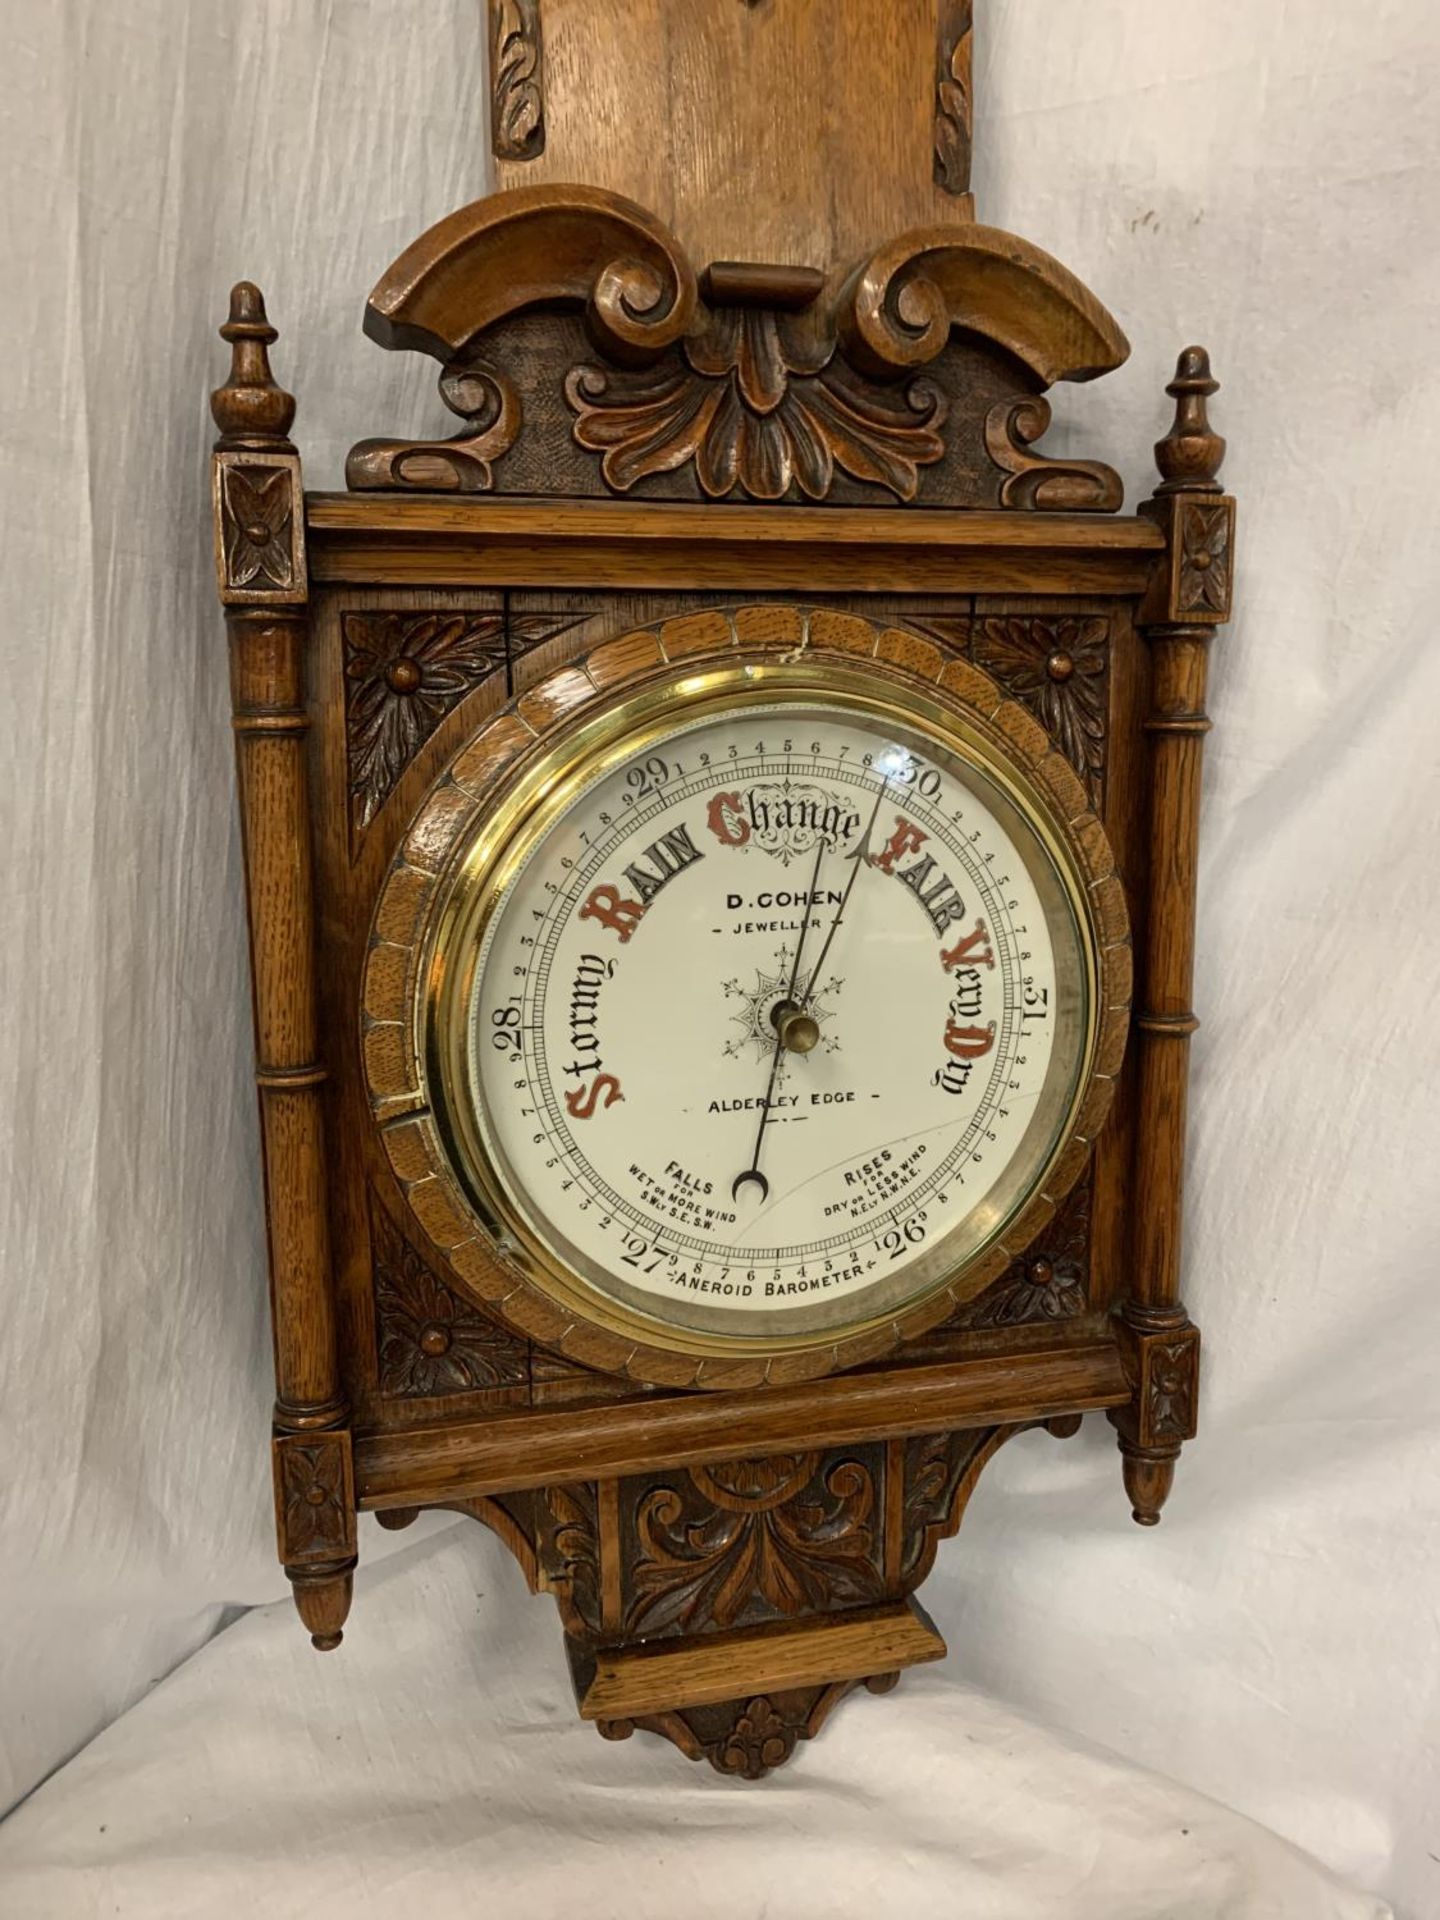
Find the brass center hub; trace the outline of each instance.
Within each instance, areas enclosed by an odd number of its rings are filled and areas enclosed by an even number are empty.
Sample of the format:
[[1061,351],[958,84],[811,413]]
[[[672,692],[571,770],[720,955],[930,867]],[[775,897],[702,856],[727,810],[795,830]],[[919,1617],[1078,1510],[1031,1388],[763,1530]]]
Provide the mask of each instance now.
[[813,1050],[820,1039],[820,1030],[816,1020],[793,1001],[786,999],[781,1001],[772,1009],[770,1019],[785,1050],[804,1055]]

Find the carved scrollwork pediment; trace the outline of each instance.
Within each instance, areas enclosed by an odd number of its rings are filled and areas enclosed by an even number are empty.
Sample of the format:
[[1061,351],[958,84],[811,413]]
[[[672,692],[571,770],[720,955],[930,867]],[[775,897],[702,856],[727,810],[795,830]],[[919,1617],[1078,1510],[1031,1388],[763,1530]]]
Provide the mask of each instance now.
[[698,276],[674,236],[640,205],[599,189],[539,185],[490,196],[436,224],[397,260],[370,295],[365,330],[383,347],[425,352],[442,361],[441,396],[467,427],[449,442],[372,438],[354,447],[346,469],[351,488],[478,492],[646,492],[649,496],[845,504],[883,493],[902,503],[1072,511],[1114,511],[1122,501],[1118,476],[1098,462],[1049,460],[1031,450],[1050,420],[1037,386],[1096,377],[1123,362],[1129,347],[1115,321],[1070,272],[1025,240],[965,219],[900,235],[854,267],[828,275],[805,267],[716,262]]
[[597,188],[539,186],[489,196],[451,214],[426,231],[390,267],[370,295],[364,318],[365,332],[385,348],[420,351],[450,363],[504,316],[546,304],[583,305],[598,343],[618,361],[650,359],[686,334],[696,305],[696,279],[688,259],[661,222],[632,201]]

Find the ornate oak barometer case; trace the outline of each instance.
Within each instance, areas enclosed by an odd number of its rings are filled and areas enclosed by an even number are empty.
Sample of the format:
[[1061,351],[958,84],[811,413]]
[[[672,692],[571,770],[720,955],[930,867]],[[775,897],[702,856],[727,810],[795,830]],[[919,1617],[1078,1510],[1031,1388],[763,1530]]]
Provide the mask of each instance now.
[[612,1739],[646,1727],[724,1771],[754,1777],[785,1760],[844,1694],[945,1652],[915,1594],[996,1449],[1030,1427],[1064,1438],[1093,1410],[1113,1421],[1135,1519],[1154,1524],[1195,1421],[1198,1341],[1177,1290],[1206,644],[1229,609],[1234,504],[1221,492],[1206,354],[1182,353],[1155,496],[1129,517],[1109,466],[1042,453],[1050,386],[1118,368],[1128,344],[1096,297],[1038,247],[975,221],[969,188],[971,6],[960,0],[848,0],[843,12],[794,0],[490,0],[490,134],[501,189],[424,232],[379,279],[364,319],[379,346],[434,356],[453,437],[361,439],[341,493],[304,493],[259,291],[234,289],[214,467],[215,548],[230,637],[249,898],[278,1386],[273,1454],[280,1554],[317,1648],[340,1643],[363,1509],[391,1528],[443,1507],[490,1525],[559,1608],[581,1714]]

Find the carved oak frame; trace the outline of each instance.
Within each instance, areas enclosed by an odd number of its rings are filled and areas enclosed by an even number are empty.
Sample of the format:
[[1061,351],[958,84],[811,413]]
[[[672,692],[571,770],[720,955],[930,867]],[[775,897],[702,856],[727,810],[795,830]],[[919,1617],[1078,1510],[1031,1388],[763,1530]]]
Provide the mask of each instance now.
[[[1216,479],[1224,448],[1205,415],[1215,385],[1201,349],[1181,355],[1156,496],[1128,518],[1110,467],[1040,456],[1051,382],[1102,374],[1125,358],[1125,339],[1095,298],[1038,248],[969,221],[912,231],[838,271],[720,262],[698,273],[658,220],[612,192],[541,185],[494,196],[439,223],[402,255],[372,294],[365,327],[381,345],[432,354],[463,431],[448,442],[371,437],[351,451],[346,495],[304,494],[260,293],[241,283],[224,327],[233,369],[213,400],[216,563],[229,632],[248,894],[275,1342],[275,1486],[279,1553],[317,1647],[339,1644],[356,1560],[356,1511],[402,1526],[423,1506],[460,1510],[492,1527],[560,1608],[582,1713],[613,1738],[645,1726],[724,1771],[754,1777],[787,1758],[843,1695],[945,1651],[913,1595],[999,1444],[1035,1424],[1063,1436],[1098,1409],[1115,1423],[1135,1519],[1154,1525],[1196,1418],[1199,1337],[1179,1299],[1179,1242],[1207,640],[1229,613],[1235,508]],[[658,1387],[628,1379],[609,1353],[501,1316],[415,1199],[431,1170],[394,1134],[382,1145],[370,1101],[448,800],[436,777],[463,747],[487,768],[612,675],[644,672],[718,616],[733,635],[786,646],[795,597],[833,609],[833,634],[894,632],[897,669],[1005,691],[1010,734],[1055,775],[1071,818],[1099,816],[1119,868],[1095,867],[1108,939],[1136,929],[1136,1012],[1118,1006],[1106,1043],[1116,1105],[1058,1210],[1044,1209],[977,1296],[829,1375]],[[968,102],[956,102],[970,9],[957,6],[938,83],[936,183],[950,193],[968,143]],[[502,125],[518,154],[542,150],[545,130],[528,103],[540,50],[502,43],[496,67],[515,94]],[[732,1457],[741,1418],[758,1457]]]

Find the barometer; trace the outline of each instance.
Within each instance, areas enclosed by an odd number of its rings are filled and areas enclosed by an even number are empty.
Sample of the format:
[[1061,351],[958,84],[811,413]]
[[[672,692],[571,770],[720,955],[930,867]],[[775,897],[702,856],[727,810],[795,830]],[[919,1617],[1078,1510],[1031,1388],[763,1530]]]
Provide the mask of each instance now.
[[433,896],[416,1007],[425,1102],[434,1120],[437,1164],[484,1235],[550,1315],[558,1305],[633,1344],[626,1371],[672,1377],[675,1356],[810,1356],[818,1372],[879,1326],[903,1333],[942,1318],[996,1270],[991,1253],[1053,1189],[1056,1164],[1093,1077],[1101,962],[1086,857],[1070,824],[977,705],[821,655],[810,661],[693,666],[643,682],[546,745],[462,837]]
[[391,1529],[438,1508],[489,1527],[558,1609],[579,1712],[612,1740],[646,1730],[725,1773],[755,1778],[784,1762],[857,1687],[879,1694],[946,1647],[916,1595],[999,1447],[1064,1440],[1089,1413],[1112,1421],[1132,1516],[1154,1526],[1197,1418],[1199,1337],[1180,1298],[1180,1238],[1207,643],[1230,609],[1234,523],[1203,349],[1179,353],[1154,494],[1129,514],[1112,465],[1044,447],[1054,387],[1117,369],[1129,346],[1107,307],[1050,254],[977,218],[969,189],[973,13],[969,0],[850,0],[844,33],[806,0],[489,1],[491,193],[438,221],[380,274],[363,314],[378,347],[434,360],[449,431],[370,431],[350,448],[343,491],[305,491],[260,290],[234,287],[213,470],[215,557],[229,637],[248,901],[277,1388],[272,1449],[279,1554],[316,1647],[341,1645],[365,1513]]

